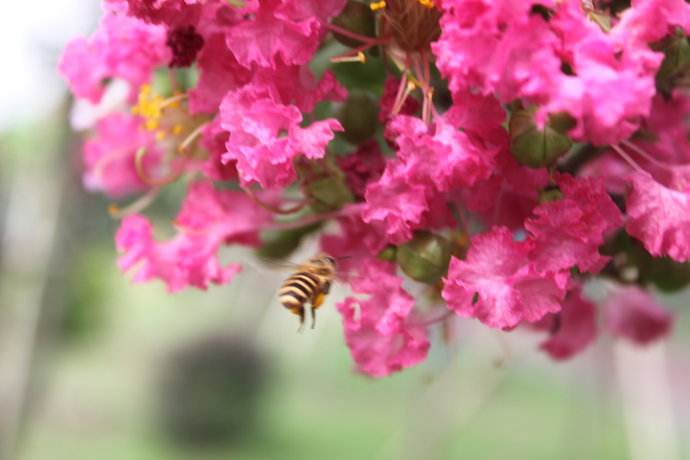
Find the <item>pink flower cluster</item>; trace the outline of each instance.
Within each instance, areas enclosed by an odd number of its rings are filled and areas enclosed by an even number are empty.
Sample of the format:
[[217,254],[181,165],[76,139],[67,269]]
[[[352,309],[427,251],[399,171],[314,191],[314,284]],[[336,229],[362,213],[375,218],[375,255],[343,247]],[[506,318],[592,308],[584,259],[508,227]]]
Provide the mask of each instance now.
[[[585,350],[601,330],[641,345],[666,336],[672,326],[672,314],[654,300],[653,289],[679,289],[690,282],[690,4],[682,0],[635,0],[623,11],[606,1],[554,0],[164,0],[105,0],[103,18],[92,36],[73,40],[65,49],[58,67],[75,97],[97,106],[115,80],[126,82],[130,92],[120,108],[97,119],[83,149],[84,186],[118,200],[135,197],[132,204],[112,210],[122,221],[116,236],[120,267],[138,282],[160,279],[170,291],[230,282],[242,265],[221,262],[219,251],[235,243],[267,250],[267,231],[306,229],[309,223],[331,221],[318,239],[321,249],[339,260],[341,280],[351,286],[352,295],[336,303],[343,320],[344,339],[360,372],[378,378],[425,361],[431,345],[431,329],[462,316],[507,332],[518,328],[544,335],[540,348],[555,360],[567,359]],[[186,195],[167,239],[155,239],[153,224],[141,213],[164,189],[186,184]],[[587,298],[588,285],[601,281],[609,296],[597,305]],[[281,257],[295,247],[280,247]],[[427,290],[435,295],[412,295]]]

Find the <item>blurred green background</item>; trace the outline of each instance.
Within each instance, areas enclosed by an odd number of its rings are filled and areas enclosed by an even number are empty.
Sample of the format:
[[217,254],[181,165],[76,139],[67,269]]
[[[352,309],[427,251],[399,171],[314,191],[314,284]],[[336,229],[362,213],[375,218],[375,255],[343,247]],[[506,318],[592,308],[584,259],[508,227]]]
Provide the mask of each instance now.
[[[113,237],[117,224],[107,216],[108,200],[82,191],[77,159],[80,139],[69,127],[70,104],[63,85],[53,70],[57,54],[67,39],[90,30],[97,15],[96,2],[58,0],[39,15],[28,6],[14,5],[0,23],[0,42],[11,65],[0,73],[0,396],[0,459],[301,459],[662,459],[690,459],[690,328],[686,293],[665,298],[678,315],[672,339],[642,350],[601,337],[594,347],[568,363],[554,363],[537,350],[540,335],[521,331],[501,334],[469,321],[457,322],[450,345],[435,330],[433,348],[427,363],[387,379],[372,380],[355,373],[342,336],[340,318],[332,305],[347,293],[337,288],[320,315],[318,328],[297,335],[295,318],[279,307],[274,294],[286,273],[259,266],[248,252],[233,252],[227,256],[247,262],[245,270],[228,286],[168,295],[161,284],[133,285],[117,269]],[[302,247],[302,255],[314,252],[313,240]]]

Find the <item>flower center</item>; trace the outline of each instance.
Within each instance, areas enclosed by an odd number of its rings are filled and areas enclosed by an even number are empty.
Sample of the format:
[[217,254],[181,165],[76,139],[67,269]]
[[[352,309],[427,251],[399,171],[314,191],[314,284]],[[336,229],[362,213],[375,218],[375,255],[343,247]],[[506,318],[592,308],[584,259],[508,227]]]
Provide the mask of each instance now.
[[418,52],[427,50],[431,42],[435,41],[440,35],[439,20],[442,14],[435,6],[433,0],[389,0],[371,4],[372,9],[381,11],[381,28],[383,35],[391,35],[401,50],[411,52]]

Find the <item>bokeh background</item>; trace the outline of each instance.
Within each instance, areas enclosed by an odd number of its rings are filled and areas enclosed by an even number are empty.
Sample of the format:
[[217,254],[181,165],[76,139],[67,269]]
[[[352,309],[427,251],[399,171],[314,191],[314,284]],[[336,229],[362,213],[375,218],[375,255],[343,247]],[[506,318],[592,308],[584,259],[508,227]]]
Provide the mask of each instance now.
[[[669,340],[640,350],[604,337],[582,355],[567,363],[554,363],[536,349],[540,336],[518,331],[502,335],[467,320],[455,325],[449,345],[437,333],[429,360],[419,367],[383,380],[371,380],[354,373],[333,303],[346,293],[336,290],[322,311],[317,329],[299,335],[294,318],[278,306],[274,295],[285,273],[257,264],[247,251],[232,256],[247,261],[246,268],[229,286],[168,296],[161,284],[133,285],[117,270],[113,236],[117,223],[108,217],[106,198],[86,194],[81,188],[78,157],[81,135],[70,129],[71,101],[54,69],[61,48],[72,37],[92,31],[100,10],[96,0],[53,0],[49,2],[7,2],[0,18],[0,297],[0,460],[9,459],[354,459],[611,459],[662,460],[690,459],[690,309],[686,293],[663,298],[676,314],[675,332]],[[315,243],[306,240],[300,252],[310,255]]]

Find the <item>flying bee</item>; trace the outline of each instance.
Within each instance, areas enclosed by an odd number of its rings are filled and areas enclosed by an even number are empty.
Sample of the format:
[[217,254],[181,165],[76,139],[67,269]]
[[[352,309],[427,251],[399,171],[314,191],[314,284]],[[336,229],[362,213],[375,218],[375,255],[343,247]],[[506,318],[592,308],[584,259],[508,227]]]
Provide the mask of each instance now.
[[320,253],[303,264],[299,265],[293,274],[286,279],[279,290],[279,299],[282,305],[300,318],[300,332],[303,328],[305,317],[305,305],[309,302],[312,321],[312,330],[315,326],[315,311],[320,308],[330,290],[331,284],[336,274],[336,259],[324,253]]

